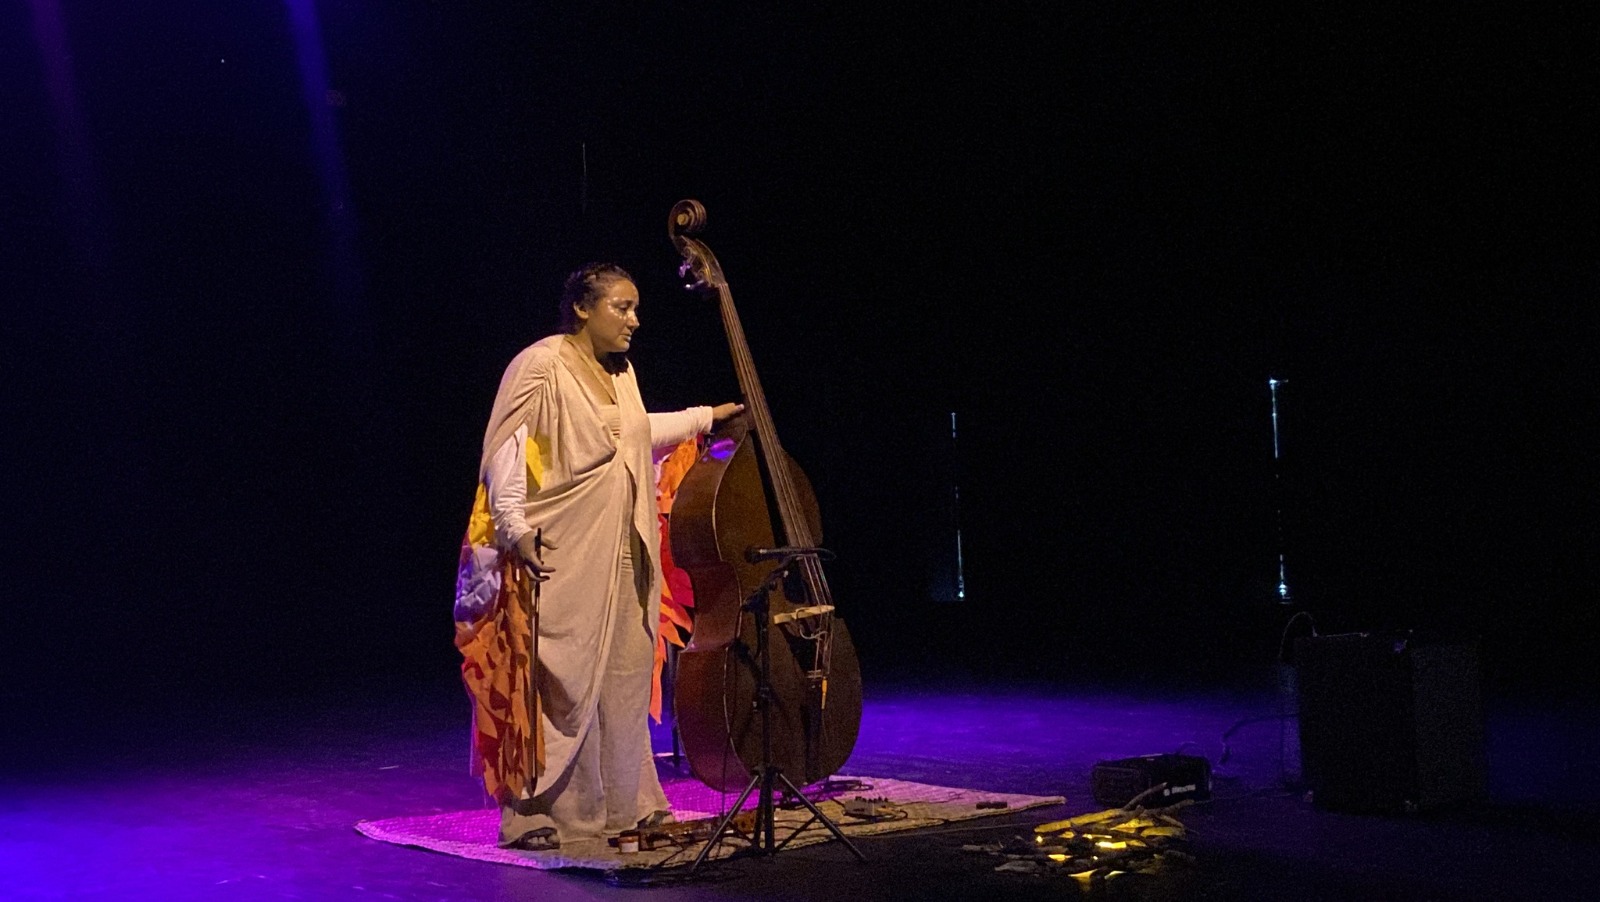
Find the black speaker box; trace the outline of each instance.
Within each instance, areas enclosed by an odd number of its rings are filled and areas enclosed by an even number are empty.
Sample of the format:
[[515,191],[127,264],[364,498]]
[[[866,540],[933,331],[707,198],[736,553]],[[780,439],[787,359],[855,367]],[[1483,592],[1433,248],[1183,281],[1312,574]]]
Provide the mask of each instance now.
[[1429,638],[1406,632],[1306,636],[1295,641],[1302,778],[1316,808],[1355,813],[1393,814],[1414,813],[1451,803],[1481,800],[1486,791],[1482,703],[1476,640]]

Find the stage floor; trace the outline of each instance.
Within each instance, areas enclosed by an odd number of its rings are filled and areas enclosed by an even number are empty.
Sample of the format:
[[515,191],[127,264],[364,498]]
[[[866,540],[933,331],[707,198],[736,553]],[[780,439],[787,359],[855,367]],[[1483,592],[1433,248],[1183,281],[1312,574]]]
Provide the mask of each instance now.
[[[1600,867],[1600,781],[1584,763],[1600,736],[1594,704],[1491,697],[1485,704],[1488,801],[1407,815],[1360,815],[1319,810],[1305,795],[1285,694],[1271,687],[1165,692],[1016,684],[950,685],[921,681],[866,685],[860,740],[843,773],[1001,793],[1064,797],[1059,805],[855,840],[867,861],[859,863],[837,841],[783,851],[774,856],[713,862],[693,881],[642,889],[611,884],[600,873],[533,870],[379,842],[357,832],[357,822],[457,811],[483,805],[481,790],[467,774],[466,705],[449,681],[380,698],[333,698],[133,710],[103,731],[59,729],[45,736],[16,721],[0,799],[0,885],[8,899],[225,900],[264,899],[536,900],[606,899],[646,893],[660,899],[751,898],[798,900],[1061,899],[1086,894],[1066,873],[996,871],[1005,859],[972,849],[1025,835],[1044,822],[1105,809],[1092,798],[1091,771],[1097,761],[1167,752],[1204,756],[1213,766],[1214,798],[1178,811],[1192,862],[1097,886],[1088,894],[1130,899],[1285,900],[1587,898]],[[683,777],[663,758],[665,776]]]

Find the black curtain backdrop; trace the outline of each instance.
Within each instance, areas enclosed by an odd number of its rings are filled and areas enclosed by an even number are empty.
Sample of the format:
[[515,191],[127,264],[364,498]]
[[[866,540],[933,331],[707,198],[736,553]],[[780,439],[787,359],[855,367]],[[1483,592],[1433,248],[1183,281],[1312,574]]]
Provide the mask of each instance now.
[[[1596,266],[1592,13],[1254,10],[1053,3],[962,4],[897,13],[871,5],[497,4],[306,2],[103,4],[40,0],[8,7],[3,22],[4,413],[7,703],[60,712],[66,697],[253,696],[452,681],[450,595],[486,414],[504,364],[551,328],[561,276],[587,258],[616,258],[636,274],[645,301],[634,363],[655,409],[732,400],[737,391],[715,307],[681,288],[665,218],[679,198],[702,200],[784,443],[818,491],[833,587],[869,677],[925,674],[1191,683],[1252,678],[1272,667],[1288,616],[1304,610],[1320,631],[1409,629],[1480,636],[1491,684],[1591,692],[1587,646],[1596,626],[1595,412]],[[1274,595],[1284,554],[1293,604]],[[1269,379],[1279,387],[1276,460]]]

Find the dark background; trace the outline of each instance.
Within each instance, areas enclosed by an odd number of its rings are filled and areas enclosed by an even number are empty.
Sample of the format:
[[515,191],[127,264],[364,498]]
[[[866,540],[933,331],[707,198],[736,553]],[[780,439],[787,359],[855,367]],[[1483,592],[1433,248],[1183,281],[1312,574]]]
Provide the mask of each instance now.
[[[834,591],[869,679],[909,676],[1195,684],[1254,680],[1272,667],[1288,616],[1304,610],[1320,632],[1405,629],[1479,637],[1489,686],[1561,694],[1594,690],[1596,224],[1592,13],[1252,10],[1127,3],[934,4],[900,14],[871,4],[820,5],[367,3],[305,2],[102,4],[39,1],[8,5],[2,25],[4,383],[6,702],[69,719],[147,697],[233,698],[448,684],[456,678],[449,612],[456,554],[473,492],[483,424],[504,364],[551,328],[561,276],[587,258],[615,257],[637,275],[645,306],[634,361],[653,409],[732,400],[737,391],[715,307],[680,288],[665,222],[673,202],[692,196],[710,211],[705,239],[725,268],[784,445],[815,484]],[[1275,603],[1278,553],[1286,555],[1293,605]],[[1277,378],[1281,461],[1274,462],[1269,378]],[[965,596],[953,599],[957,525]]]

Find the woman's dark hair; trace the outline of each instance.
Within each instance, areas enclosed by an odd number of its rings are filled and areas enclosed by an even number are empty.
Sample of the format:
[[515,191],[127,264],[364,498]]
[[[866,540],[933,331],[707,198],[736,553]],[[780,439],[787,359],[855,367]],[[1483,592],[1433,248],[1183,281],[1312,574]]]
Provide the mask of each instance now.
[[601,296],[606,285],[615,280],[633,281],[631,275],[618,264],[611,262],[591,262],[570,274],[565,281],[560,300],[559,313],[559,328],[567,334],[575,334],[580,327],[575,308],[591,309]]

